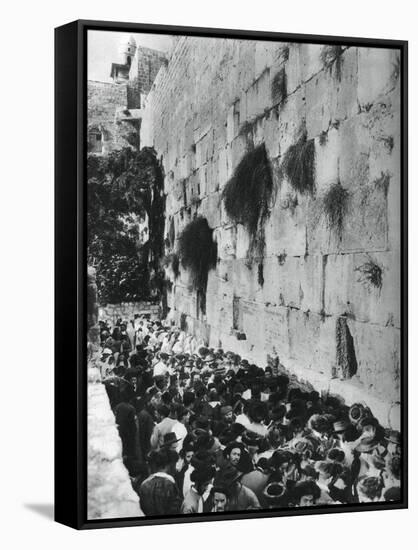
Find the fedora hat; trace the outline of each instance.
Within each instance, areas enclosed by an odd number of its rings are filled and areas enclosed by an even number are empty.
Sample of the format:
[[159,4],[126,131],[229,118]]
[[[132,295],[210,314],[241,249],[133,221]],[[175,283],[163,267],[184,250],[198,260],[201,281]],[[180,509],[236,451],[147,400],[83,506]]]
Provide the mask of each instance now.
[[275,482],[270,482],[265,488],[262,493],[265,500],[267,504],[271,506],[274,505],[278,506],[283,503],[283,497],[285,493],[285,487],[281,483]]
[[385,440],[392,443],[399,445],[401,445],[401,437],[399,432],[395,430],[389,430],[385,436]]
[[374,437],[362,437],[359,442],[354,449],[356,451],[360,453],[363,452],[369,452],[376,448],[379,443],[379,440]]
[[164,435],[163,440],[162,447],[166,447],[170,446],[175,443],[179,442],[181,439],[182,438],[177,438],[176,434],[173,432],[169,432]]
[[242,477],[243,473],[233,466],[229,464],[220,470],[216,475],[214,485],[225,485],[228,489],[231,485]]
[[370,416],[370,412],[368,408],[364,405],[361,403],[354,403],[350,408],[348,414],[350,421],[354,424],[358,424],[361,420],[367,416]]
[[210,465],[206,465],[199,468],[194,469],[190,476],[191,482],[201,484],[210,481],[215,477],[216,471],[215,467]]
[[248,431],[242,436],[242,441],[246,446],[251,447],[259,447],[262,442],[263,438],[259,435],[254,432]]

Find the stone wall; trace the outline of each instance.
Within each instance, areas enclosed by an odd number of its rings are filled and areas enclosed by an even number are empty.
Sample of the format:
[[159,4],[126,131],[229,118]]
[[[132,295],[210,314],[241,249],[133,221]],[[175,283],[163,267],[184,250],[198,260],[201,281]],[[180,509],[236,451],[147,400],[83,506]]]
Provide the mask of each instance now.
[[[350,47],[336,48],[337,60],[329,64],[333,51],[318,45],[183,37],[178,40],[168,64],[161,67],[142,111],[141,144],[155,147],[164,164],[166,200],[166,234],[174,223],[175,240],[196,213],[206,216],[218,242],[218,266],[209,273],[206,315],[197,307],[196,294],[188,288],[188,274],[182,268],[169,296],[170,315],[178,322],[185,314],[189,330],[207,339],[211,345],[233,350],[264,366],[267,354],[277,352],[284,365],[319,389],[332,391],[345,397],[348,402],[366,400],[384,424],[394,403],[399,402],[400,358],[400,94],[398,53],[394,50]],[[260,285],[257,265],[248,267],[249,236],[242,225],[232,223],[225,211],[221,195],[225,185],[250,145],[265,144],[273,175],[276,193],[265,228],[264,284]],[[280,167],[285,153],[304,131],[315,147],[316,191],[312,197],[295,192]],[[338,181],[349,193],[349,204],[341,236],[328,226],[322,207],[324,195]],[[341,381],[337,367],[337,326],[343,326],[353,345],[358,370],[355,376]],[[366,266],[378,266],[382,284],[372,285],[365,274]]]
[[100,375],[98,369],[91,367],[89,371],[88,394],[88,509],[88,519],[106,519],[143,516],[138,497],[131,485],[129,474],[122,460],[122,444],[104,385],[100,381]]
[[143,302],[129,302],[118,304],[109,304],[99,307],[99,311],[98,315],[100,320],[104,321],[107,320],[112,324],[116,322],[118,318],[122,318],[124,320],[133,320],[135,314],[150,315],[150,319],[158,319],[160,314],[160,306],[152,302],[141,301]]
[[149,91],[159,71],[162,64],[166,63],[167,59],[165,54],[156,50],[148,48],[142,46],[138,46],[129,72],[128,95],[128,108],[140,108],[141,104],[141,94],[147,94]]
[[120,125],[116,124],[116,113],[122,109],[127,107],[128,100],[127,83],[111,83],[88,80],[88,132],[99,130],[102,135],[102,153],[106,154],[116,149],[120,149],[129,145],[124,138],[125,128]]

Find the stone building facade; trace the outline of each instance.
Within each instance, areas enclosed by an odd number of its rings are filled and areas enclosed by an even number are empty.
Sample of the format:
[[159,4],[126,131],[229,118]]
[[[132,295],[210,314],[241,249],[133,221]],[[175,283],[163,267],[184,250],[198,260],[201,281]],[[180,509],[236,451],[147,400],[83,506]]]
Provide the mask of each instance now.
[[[169,294],[170,316],[212,345],[230,349],[264,366],[267,354],[278,354],[283,365],[318,389],[341,395],[349,403],[366,401],[383,424],[395,427],[400,393],[400,91],[398,54],[395,50],[211,38],[179,37],[168,63],[163,63],[141,109],[141,146],[154,146],[165,167],[166,233],[174,232],[173,252],[182,229],[198,214],[206,217],[217,241],[218,255],[217,267],[209,272],[205,312],[199,306],[197,293],[190,288],[188,271],[181,267],[178,278],[168,271],[172,284]],[[273,177],[275,191],[265,229],[265,243],[261,282],[259,266],[248,263],[249,235],[243,225],[233,222],[226,213],[221,193],[247,150],[264,143]],[[315,193],[297,193],[281,168],[285,154],[303,134],[314,143]],[[324,212],[324,201],[332,185],[341,184],[347,192],[348,206],[340,233],[331,226]],[[341,373],[339,356],[346,354],[356,367],[351,373]]]
[[144,100],[161,66],[167,62],[166,54],[155,50],[137,45],[133,36],[121,43],[119,59],[111,65],[110,75],[113,82],[105,82],[88,80],[87,94],[88,110],[88,148],[90,153],[101,154],[107,154],[114,150],[130,147],[136,149],[140,149],[139,134],[141,119],[141,108]]

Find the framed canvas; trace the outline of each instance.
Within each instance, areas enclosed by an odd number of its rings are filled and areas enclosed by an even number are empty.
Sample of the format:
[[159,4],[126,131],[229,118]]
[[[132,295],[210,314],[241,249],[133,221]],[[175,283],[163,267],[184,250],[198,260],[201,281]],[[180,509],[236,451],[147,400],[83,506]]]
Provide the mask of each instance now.
[[403,41],[86,21],[78,21],[56,28],[56,296],[55,445],[56,520],[77,529],[407,508],[407,43]]

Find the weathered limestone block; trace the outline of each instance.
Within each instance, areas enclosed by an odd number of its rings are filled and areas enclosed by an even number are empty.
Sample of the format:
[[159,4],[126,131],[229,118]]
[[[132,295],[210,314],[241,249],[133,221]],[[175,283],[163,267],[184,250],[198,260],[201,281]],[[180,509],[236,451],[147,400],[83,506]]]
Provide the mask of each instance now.
[[234,139],[231,145],[231,158],[232,170],[234,170],[240,162],[248,149],[248,143],[246,135],[241,135]]
[[303,61],[301,53],[301,44],[291,43],[293,44],[289,44],[289,49],[288,60],[286,64],[287,84],[287,92],[289,96],[298,88],[300,87],[303,82]]
[[308,139],[319,136],[323,132],[327,131],[331,122],[335,119],[337,102],[337,94],[335,82],[330,72],[325,70],[319,73],[306,83],[305,87],[306,93],[306,127]]
[[249,233],[245,227],[241,224],[237,224],[236,229],[236,259],[246,259],[247,255],[250,244],[250,237]]
[[315,176],[316,190],[319,194],[330,186],[338,181],[339,177],[339,164],[340,142],[340,135],[338,130],[334,129],[330,129],[324,137],[322,143],[320,138],[315,138]]
[[222,190],[226,184],[230,176],[228,169],[227,152],[225,148],[219,150],[218,155],[218,161],[217,168],[218,166],[217,181],[220,190]]
[[281,152],[280,147],[279,120],[279,116],[275,110],[271,110],[266,117],[264,123],[264,130],[263,135],[261,140],[265,143],[267,154],[270,160],[279,157]]
[[316,74],[323,69],[323,65],[321,59],[321,54],[323,47],[322,45],[312,44],[300,44],[301,57],[302,61],[303,59],[302,72],[302,78],[304,82],[308,81]]
[[358,365],[357,377],[370,394],[379,396],[388,402],[398,401],[400,397],[400,330],[393,327],[385,327],[349,320],[348,324],[353,337]]
[[322,255],[307,255],[309,256],[300,257],[298,271],[297,275],[299,279],[299,306],[304,311],[308,311],[320,314],[323,306],[324,271],[324,260]]
[[277,44],[272,42],[259,41],[255,41],[255,75],[257,79],[266,69],[270,67],[273,62],[273,58]]
[[278,306],[266,306],[264,309],[264,334],[265,354],[267,354],[276,352],[279,356],[283,360],[289,356],[288,318],[289,312],[289,308]]
[[[381,252],[382,253],[332,255],[328,256],[325,269],[325,312],[339,316],[346,314],[357,321],[368,322],[383,326],[400,326],[400,286],[399,253]],[[373,265],[378,267],[376,278],[381,277],[381,287],[376,285],[380,282],[373,279],[371,269]]]
[[341,78],[337,93],[337,102],[335,118],[338,120],[342,120],[355,115],[358,111],[358,99],[357,95],[358,83],[358,48],[354,47],[348,47],[343,53],[340,60],[341,72]]
[[[275,207],[274,207],[266,225],[266,255],[276,255],[284,253],[291,256],[297,256],[304,255],[306,251],[306,223],[304,211],[304,199],[298,196],[295,205],[294,196],[290,187],[284,181],[279,195],[277,198]],[[302,205],[297,205],[299,200]]]
[[300,89],[289,97],[287,99],[279,111],[279,130],[280,148],[281,154],[285,153],[289,146],[294,144],[299,138],[303,128],[307,115],[305,99],[305,88],[303,85]]
[[220,202],[221,198],[219,193],[212,193],[206,196],[201,202],[200,208],[200,212],[203,216],[207,218],[209,227],[214,228],[219,227],[221,219],[220,214]]
[[259,289],[257,278],[257,267],[255,266],[248,267],[246,261],[243,259],[238,259],[232,262],[232,267],[231,282],[234,289],[235,287],[237,296],[240,296],[249,300],[254,300]]
[[358,48],[358,100],[361,106],[371,104],[382,94],[390,90],[394,85],[396,70],[397,59],[399,55],[396,51],[382,48]]
[[235,258],[236,251],[237,237],[237,229],[235,225],[231,225],[227,226],[223,226],[218,228],[216,232],[216,238],[218,245],[218,257],[222,260],[232,259]]

